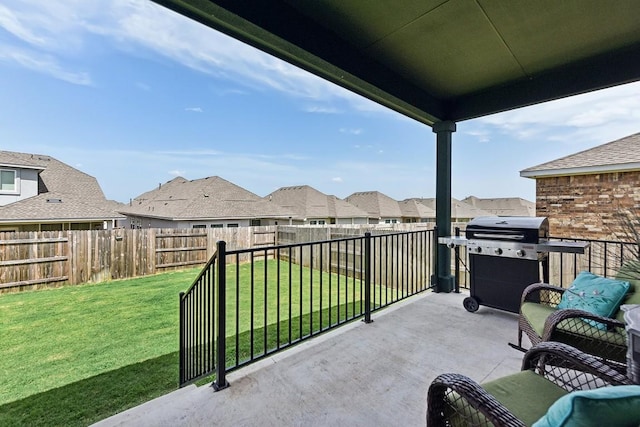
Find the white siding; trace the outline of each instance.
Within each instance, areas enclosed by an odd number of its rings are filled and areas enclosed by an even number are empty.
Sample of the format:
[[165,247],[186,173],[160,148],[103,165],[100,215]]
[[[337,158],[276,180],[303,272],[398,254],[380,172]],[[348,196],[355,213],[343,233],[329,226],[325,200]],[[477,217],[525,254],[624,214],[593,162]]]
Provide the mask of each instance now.
[[31,197],[38,195],[38,171],[31,169],[18,169],[6,167],[1,167],[2,169],[11,170],[16,170],[16,193],[7,194],[0,193],[0,206],[6,205]]

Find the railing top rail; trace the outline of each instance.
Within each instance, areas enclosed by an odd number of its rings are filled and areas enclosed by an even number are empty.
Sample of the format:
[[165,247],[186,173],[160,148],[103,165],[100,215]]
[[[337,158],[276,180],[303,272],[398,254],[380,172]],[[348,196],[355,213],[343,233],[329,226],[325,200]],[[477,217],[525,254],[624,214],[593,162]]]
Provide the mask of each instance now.
[[638,242],[614,240],[593,239],[585,238],[563,237],[549,236],[549,239],[553,239],[563,241],[581,241],[593,243],[605,243],[610,244],[631,245],[638,245]]
[[216,261],[218,257],[218,252],[216,251],[201,270],[197,277],[194,280],[187,290],[181,293],[181,299],[184,299],[192,290],[198,284],[200,280],[203,276],[209,269],[213,264],[214,266]]
[[[339,238],[308,242],[303,242],[280,245],[264,246],[257,248],[250,248],[230,250],[225,251],[227,255],[235,255],[256,252],[262,252],[281,249],[285,249],[297,247],[310,246],[314,246],[331,243],[361,240],[365,238],[364,234],[351,237]],[[371,238],[379,238],[384,237],[405,235],[431,233],[431,228],[426,230],[419,230],[413,231],[392,233],[376,234],[371,234]]]

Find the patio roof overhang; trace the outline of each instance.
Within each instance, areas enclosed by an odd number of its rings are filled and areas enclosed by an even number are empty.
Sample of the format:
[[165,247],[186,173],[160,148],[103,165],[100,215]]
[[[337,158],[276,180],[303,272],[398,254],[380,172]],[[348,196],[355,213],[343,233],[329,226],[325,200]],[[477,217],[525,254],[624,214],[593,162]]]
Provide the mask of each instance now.
[[226,0],[154,0],[170,9],[238,39],[426,124],[449,120],[455,122],[633,81],[640,80],[640,3],[634,0],[621,0],[611,4],[589,0],[526,2],[504,2],[493,0],[262,0],[247,1]]
[[[450,226],[451,135],[456,122],[573,95],[640,80],[640,1],[622,0],[612,3],[589,0],[503,2],[496,0],[273,0],[154,0],[155,2],[293,64],[432,127],[437,134],[437,157],[436,207],[439,235],[448,235]],[[445,270],[450,256],[443,245],[438,264]]]

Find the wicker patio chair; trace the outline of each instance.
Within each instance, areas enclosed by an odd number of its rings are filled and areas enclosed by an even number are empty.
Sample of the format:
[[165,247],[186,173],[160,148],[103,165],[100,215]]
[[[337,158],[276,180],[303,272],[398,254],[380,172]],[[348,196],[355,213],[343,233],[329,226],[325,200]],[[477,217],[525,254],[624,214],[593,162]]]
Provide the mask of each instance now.
[[631,385],[629,379],[594,357],[562,343],[545,342],[533,347],[525,354],[521,372],[480,385],[469,378],[459,374],[444,374],[437,377],[429,387],[427,401],[427,427],[449,426],[529,426],[542,417],[556,400],[572,391],[593,389],[611,385]]
[[[574,309],[556,309],[566,289],[543,283],[529,285],[523,292],[520,309],[518,327],[518,346],[522,345],[523,331],[533,345],[546,341],[553,341],[565,343],[600,358],[606,363],[624,373],[626,372],[627,334],[625,330],[624,313],[621,309],[611,318],[599,316],[585,311]],[[623,303],[628,304],[640,304],[640,286],[640,282],[637,278],[637,271],[634,266],[633,274],[623,268],[617,275],[617,279],[629,281],[631,285],[630,291]],[[597,328],[584,320],[590,320],[604,324],[607,328]]]

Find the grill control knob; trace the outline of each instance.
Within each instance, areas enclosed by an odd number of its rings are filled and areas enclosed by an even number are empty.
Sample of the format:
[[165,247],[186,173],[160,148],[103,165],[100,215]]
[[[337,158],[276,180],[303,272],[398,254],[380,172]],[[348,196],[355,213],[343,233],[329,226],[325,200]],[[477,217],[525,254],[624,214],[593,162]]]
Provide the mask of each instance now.
[[476,247],[475,250],[476,253],[480,253],[482,252],[482,248],[480,247]]
[[501,255],[503,252],[504,251],[500,248],[496,248],[494,251],[495,254],[497,255]]
[[525,255],[525,251],[521,249],[520,249],[516,251],[516,255],[519,257],[524,257]]
[[451,242],[447,244],[447,247],[451,249],[455,248],[456,244],[455,246],[455,243]]

